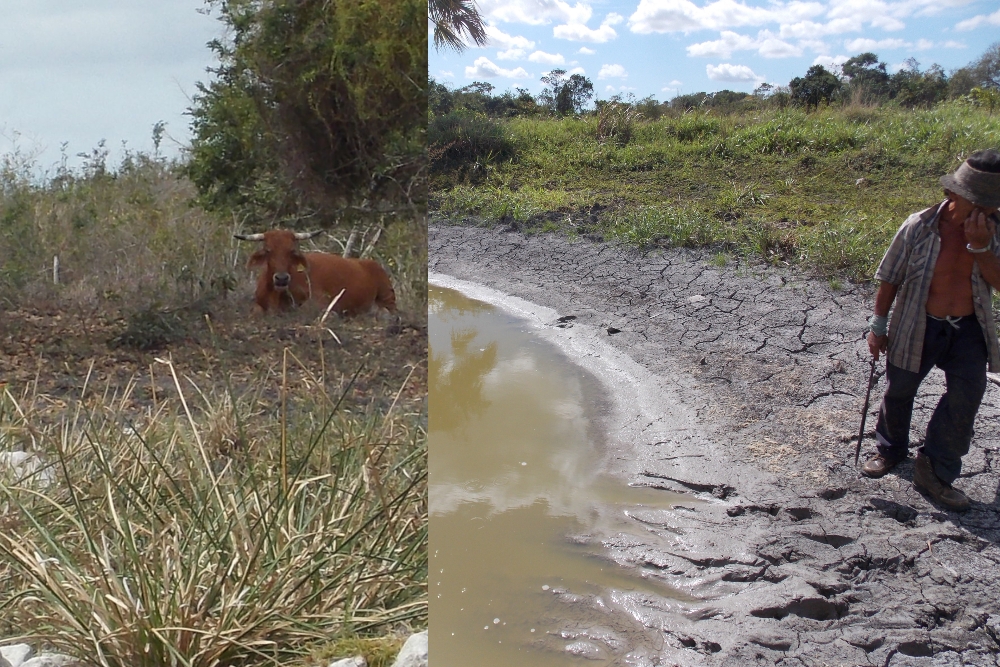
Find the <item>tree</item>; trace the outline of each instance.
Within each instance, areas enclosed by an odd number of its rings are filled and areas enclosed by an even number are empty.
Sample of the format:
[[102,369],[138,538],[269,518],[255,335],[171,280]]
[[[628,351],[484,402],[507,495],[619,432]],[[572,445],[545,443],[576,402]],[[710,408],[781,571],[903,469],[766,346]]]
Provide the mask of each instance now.
[[796,77],[790,82],[791,96],[794,101],[805,106],[807,111],[811,107],[818,108],[819,104],[824,101],[828,103],[833,100],[840,89],[841,83],[838,78],[827,70],[821,65],[813,65],[807,72],[805,77]]
[[429,17],[434,26],[434,40],[435,48],[439,50],[443,47],[451,48],[460,53],[465,47],[463,33],[469,37],[477,46],[483,46],[488,42],[484,22],[475,5],[474,0],[430,0],[428,5]]
[[212,82],[199,85],[191,109],[193,137],[189,172],[206,205],[267,216],[317,213],[330,221],[349,203],[382,199],[411,201],[425,197],[416,185],[424,171],[428,88],[415,82],[426,81],[426,6],[423,0],[207,0],[227,26],[226,37],[209,43],[219,60]]
[[996,88],[1000,89],[1000,42],[996,42],[990,46],[976,62],[970,67],[976,85],[983,88]]
[[556,113],[560,115],[566,115],[572,113],[581,113],[594,95],[592,82],[583,75],[576,74],[566,77],[567,71],[560,69],[555,69],[542,77],[541,81],[547,85],[548,89],[544,90],[539,97],[540,104],[547,106]]
[[891,77],[889,82],[890,94],[901,106],[912,108],[918,106],[924,106],[928,107],[947,98],[948,92],[948,81],[943,69],[937,64],[932,65],[927,71],[921,73],[919,62],[911,57],[906,60],[903,67]]
[[889,90],[888,82],[890,78],[886,70],[886,63],[879,61],[878,56],[871,52],[866,52],[848,59],[841,67],[843,74],[848,80],[851,92],[866,96],[873,96],[877,98],[888,96]]

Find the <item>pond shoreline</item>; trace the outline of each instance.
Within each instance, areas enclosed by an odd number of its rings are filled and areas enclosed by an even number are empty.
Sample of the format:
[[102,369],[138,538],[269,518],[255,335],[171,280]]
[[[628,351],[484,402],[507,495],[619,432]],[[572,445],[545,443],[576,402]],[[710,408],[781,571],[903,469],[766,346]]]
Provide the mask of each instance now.
[[[1000,390],[991,383],[978,418],[976,435],[959,485],[976,501],[965,516],[940,510],[912,488],[912,458],[881,480],[864,479],[852,463],[869,359],[860,333],[873,296],[867,285],[833,289],[828,282],[804,278],[792,270],[732,259],[722,267],[709,251],[674,250],[643,252],[609,244],[473,226],[431,224],[429,239],[429,272],[476,283],[544,308],[539,323],[550,339],[594,339],[646,374],[649,384],[608,383],[628,406],[630,391],[648,402],[635,415],[675,405],[677,409],[609,434],[609,467],[630,482],[680,492],[705,502],[682,509],[632,511],[635,532],[573,537],[601,546],[607,558],[690,594],[690,602],[614,590],[599,598],[574,598],[573,604],[604,606],[610,623],[627,619],[657,633],[663,645],[630,655],[630,664],[732,665],[763,664],[995,664],[1000,640],[1000,508],[994,458],[1000,449]],[[913,421],[918,438],[944,384],[935,374],[921,392]],[[601,351],[564,349],[590,370]],[[870,416],[862,456],[872,453]],[[876,410],[884,382],[873,391],[872,410]]]

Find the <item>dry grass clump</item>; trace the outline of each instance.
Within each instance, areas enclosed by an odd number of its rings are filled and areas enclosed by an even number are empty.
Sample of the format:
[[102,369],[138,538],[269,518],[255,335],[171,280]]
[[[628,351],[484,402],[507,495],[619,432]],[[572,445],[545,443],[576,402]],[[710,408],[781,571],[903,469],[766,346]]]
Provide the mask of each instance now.
[[52,402],[37,394],[0,393],[0,448],[29,447],[48,467],[23,480],[0,475],[0,637],[18,635],[94,665],[132,667],[172,665],[204,667],[285,662],[314,653],[318,640],[397,631],[401,627],[426,624],[427,507],[426,498],[426,436],[420,415],[401,414],[395,404],[385,413],[343,410],[350,387],[341,395],[291,391],[283,378],[261,378],[256,387],[282,381],[279,414],[269,414],[259,390],[242,394],[205,390],[177,372],[170,359],[160,359],[160,370],[173,384],[169,396],[158,396],[142,415],[126,408],[132,384],[101,396],[85,385],[79,399]]
[[597,139],[602,142],[613,141],[620,146],[626,146],[631,141],[635,123],[642,118],[642,114],[637,111],[632,105],[614,101],[610,101],[601,105],[598,109]]

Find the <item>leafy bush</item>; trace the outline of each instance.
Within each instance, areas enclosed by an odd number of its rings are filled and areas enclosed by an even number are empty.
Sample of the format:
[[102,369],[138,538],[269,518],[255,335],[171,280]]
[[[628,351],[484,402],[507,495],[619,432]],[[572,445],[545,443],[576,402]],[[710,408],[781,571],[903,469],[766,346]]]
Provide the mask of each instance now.
[[432,118],[428,128],[429,151],[433,167],[439,168],[459,164],[469,164],[474,168],[482,166],[489,162],[513,159],[516,155],[516,147],[512,138],[502,121],[494,120],[483,115],[458,112],[453,112]]
[[255,0],[208,0],[219,12],[228,29],[227,38],[210,43],[220,58],[215,81],[200,86],[191,111],[194,136],[189,173],[203,195],[203,203],[214,208],[233,208],[262,217],[317,212],[331,220],[344,203],[387,199],[423,205],[424,189],[413,185],[424,173],[425,121],[428,99],[426,80],[427,0],[280,0],[262,3]]

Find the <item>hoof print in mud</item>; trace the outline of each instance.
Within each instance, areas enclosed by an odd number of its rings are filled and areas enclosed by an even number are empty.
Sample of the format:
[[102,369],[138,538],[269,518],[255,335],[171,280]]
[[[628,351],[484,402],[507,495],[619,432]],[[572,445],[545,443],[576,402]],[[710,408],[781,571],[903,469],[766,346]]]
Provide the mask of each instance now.
[[889,500],[874,497],[869,499],[869,504],[862,509],[869,511],[876,511],[884,516],[905,524],[911,522],[916,519],[919,513],[915,508]]
[[785,509],[785,510],[793,521],[799,521],[811,518],[816,515],[810,508],[806,507],[790,507]]
[[749,638],[750,643],[756,644],[765,648],[782,652],[788,651],[792,648],[794,641],[788,637],[776,634],[760,634]]

